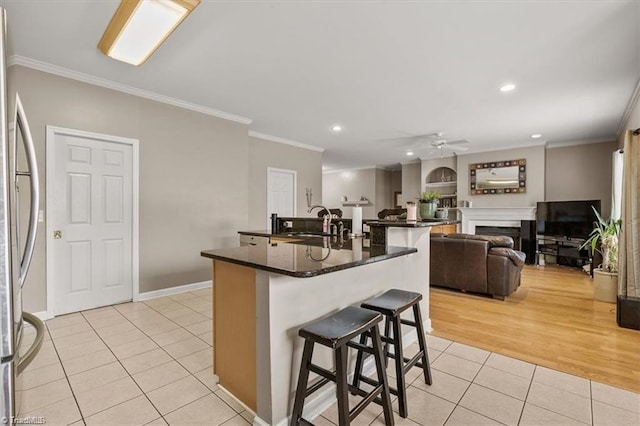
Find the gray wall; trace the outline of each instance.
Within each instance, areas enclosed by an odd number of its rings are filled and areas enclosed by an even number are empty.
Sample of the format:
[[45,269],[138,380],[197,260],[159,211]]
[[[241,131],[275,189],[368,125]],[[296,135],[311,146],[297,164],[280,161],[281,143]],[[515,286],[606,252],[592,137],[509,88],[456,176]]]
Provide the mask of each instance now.
[[390,177],[391,181],[390,186],[391,194],[392,198],[391,203],[391,208],[395,207],[394,203],[395,199],[393,197],[395,192],[402,192],[402,169],[398,170],[392,170],[390,173]]
[[[41,206],[45,207],[45,126],[50,125],[138,139],[140,150],[140,291],[144,292],[211,279],[211,261],[200,257],[200,250],[237,245],[237,230],[246,228],[248,223],[249,173],[248,166],[249,146],[247,126],[233,122],[18,66],[9,68],[9,94],[19,91],[31,125],[41,177]],[[27,311],[37,312],[46,310],[45,265],[45,223],[40,223],[36,251],[24,292],[24,304]]]
[[322,152],[315,151],[253,137],[249,137],[249,228],[258,230],[265,229],[270,212],[267,212],[267,168],[272,167],[297,171],[296,216],[300,217],[311,216],[316,217],[316,210],[310,216],[307,212],[306,188],[312,188],[312,204],[320,204],[323,198],[322,177]]
[[377,216],[377,212],[383,209],[393,207],[393,194],[391,188],[391,171],[382,169],[376,169],[375,174],[375,211]]
[[368,198],[373,205],[367,207],[363,207],[363,218],[367,219],[376,218],[377,209],[376,202],[376,168],[369,168],[323,173],[322,177],[323,195],[322,204],[328,208],[341,208],[343,211],[343,218],[352,218],[352,211],[351,207],[343,207],[341,197],[346,196],[348,200],[359,200],[361,196]]
[[417,201],[419,198],[422,191],[421,174],[421,162],[417,161],[412,163],[406,163],[402,165],[402,192],[403,208],[406,208],[406,201]]
[[[536,206],[536,202],[545,200],[545,147],[541,145],[532,147],[495,151],[457,156],[458,200],[472,200],[474,207],[521,207]],[[526,193],[520,194],[474,195],[470,195],[469,178],[469,165],[475,163],[523,159],[527,159],[527,186]]]
[[601,200],[601,209],[604,216],[608,217],[610,212],[612,183],[612,154],[617,148],[617,141],[553,148],[546,148],[546,201],[586,200],[595,199]]

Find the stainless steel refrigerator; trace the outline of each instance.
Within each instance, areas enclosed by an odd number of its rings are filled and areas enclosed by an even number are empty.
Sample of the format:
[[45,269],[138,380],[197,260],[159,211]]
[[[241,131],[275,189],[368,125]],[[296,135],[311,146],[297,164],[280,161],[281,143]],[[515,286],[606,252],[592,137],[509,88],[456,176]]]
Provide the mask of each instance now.
[[[44,326],[42,322],[34,316],[22,311],[22,290],[33,254],[38,220],[39,198],[38,177],[35,152],[28,124],[19,98],[16,94],[15,107],[10,116],[8,109],[6,78],[6,17],[4,9],[0,7],[0,334],[0,353],[1,357],[0,374],[0,422],[11,425],[19,410],[21,383],[20,374],[37,353],[41,345]],[[30,339],[33,343],[26,349],[23,344],[24,321],[31,323],[37,329]],[[28,209],[24,208],[26,193],[31,204]],[[10,129],[9,120],[14,124],[13,130]]]

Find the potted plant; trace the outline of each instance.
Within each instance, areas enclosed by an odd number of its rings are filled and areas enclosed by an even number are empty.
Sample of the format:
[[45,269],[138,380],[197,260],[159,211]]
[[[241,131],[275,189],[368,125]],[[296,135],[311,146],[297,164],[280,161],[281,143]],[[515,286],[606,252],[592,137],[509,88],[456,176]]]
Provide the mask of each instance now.
[[587,239],[580,248],[584,248],[590,246],[593,252],[597,251],[602,254],[603,261],[600,267],[594,270],[594,299],[602,301],[615,303],[617,299],[618,281],[618,240],[621,227],[621,220],[610,219],[607,221],[603,219],[596,209],[592,207],[598,220],[594,224],[594,228]]
[[431,219],[435,217],[437,207],[437,203],[441,196],[441,195],[438,191],[430,191],[422,192],[419,200],[420,206],[420,215],[422,219]]

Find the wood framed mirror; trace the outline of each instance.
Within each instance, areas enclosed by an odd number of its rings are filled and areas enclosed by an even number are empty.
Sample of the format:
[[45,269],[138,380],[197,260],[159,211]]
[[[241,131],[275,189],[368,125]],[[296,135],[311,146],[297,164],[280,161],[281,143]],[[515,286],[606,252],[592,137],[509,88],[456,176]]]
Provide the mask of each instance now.
[[526,192],[526,159],[511,160],[482,163],[469,164],[470,195],[475,195],[498,194],[513,194]]

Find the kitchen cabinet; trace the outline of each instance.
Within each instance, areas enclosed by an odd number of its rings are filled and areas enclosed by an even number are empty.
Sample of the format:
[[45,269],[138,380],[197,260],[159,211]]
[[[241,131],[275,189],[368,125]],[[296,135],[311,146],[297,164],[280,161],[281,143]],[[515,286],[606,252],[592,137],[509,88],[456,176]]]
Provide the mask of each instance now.
[[267,246],[269,243],[269,237],[252,235],[240,234],[240,246],[249,246],[247,245],[256,246]]
[[442,225],[433,226],[432,228],[432,232],[435,233],[442,233],[446,234],[455,233],[457,232],[457,225],[455,224],[444,224]]

